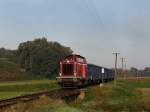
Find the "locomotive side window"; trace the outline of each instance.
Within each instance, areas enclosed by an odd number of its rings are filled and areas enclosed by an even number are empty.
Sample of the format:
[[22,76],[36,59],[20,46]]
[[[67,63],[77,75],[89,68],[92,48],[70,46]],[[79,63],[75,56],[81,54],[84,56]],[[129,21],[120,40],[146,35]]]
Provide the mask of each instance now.
[[64,64],[63,67],[63,74],[67,75],[71,74],[69,75],[73,74],[73,64]]
[[84,59],[80,58],[77,58],[77,62],[82,63],[84,63]]

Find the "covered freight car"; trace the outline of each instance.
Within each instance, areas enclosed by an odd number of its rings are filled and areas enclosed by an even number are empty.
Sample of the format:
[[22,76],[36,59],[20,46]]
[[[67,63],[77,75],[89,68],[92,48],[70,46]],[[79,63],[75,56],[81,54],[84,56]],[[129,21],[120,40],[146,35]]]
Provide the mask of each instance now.
[[[56,78],[58,83],[59,84],[63,87],[76,87],[80,86],[87,85],[95,83],[99,83],[103,81],[113,80],[114,76],[114,74],[113,70],[98,66],[97,66],[93,64],[87,64],[86,58],[82,56],[75,54],[73,54],[68,56],[61,61],[60,62],[60,67],[59,76]],[[103,70],[104,73],[102,73],[102,68]]]
[[100,83],[104,81],[104,82],[109,81],[114,79],[114,71],[111,69],[110,69],[103,67],[92,64],[87,64],[87,74],[88,80],[89,80],[94,83]]

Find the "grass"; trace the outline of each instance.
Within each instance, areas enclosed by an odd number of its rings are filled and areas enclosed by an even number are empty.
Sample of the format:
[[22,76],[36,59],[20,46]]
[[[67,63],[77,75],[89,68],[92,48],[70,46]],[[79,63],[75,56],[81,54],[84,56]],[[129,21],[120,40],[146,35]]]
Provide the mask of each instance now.
[[[99,85],[95,86],[92,86],[85,89],[85,97],[82,101],[78,99],[74,101],[69,103],[59,99],[51,99],[47,97],[43,97],[37,101],[26,103],[19,104],[14,106],[13,109],[15,109],[15,112],[26,112],[24,111],[31,112],[79,112],[150,112],[150,85],[149,80],[141,79],[139,80],[132,79],[128,80],[118,80],[117,85],[118,86],[114,87],[113,82],[105,83],[103,87],[99,87]],[[36,84],[36,80],[34,83]],[[21,83],[24,84],[24,82]]]
[[1,83],[3,81],[11,81],[26,80],[40,79],[44,79],[44,77],[32,74],[33,73],[27,72],[26,72],[19,67],[19,65],[14,62],[10,61],[8,60],[10,59],[4,58],[0,58],[0,79]]
[[51,89],[54,89],[59,88],[57,84],[56,85],[56,81],[50,80],[31,80],[29,81],[11,81],[0,83],[0,99],[4,99],[13,97],[22,95],[34,93],[36,92],[47,91]]
[[[15,112],[81,112],[83,111],[79,111],[81,110],[74,107],[72,107],[67,104],[62,100],[58,99],[55,99],[55,100],[45,96],[44,96],[39,99],[39,100],[31,102],[18,104],[18,105],[13,106],[11,109],[12,110]],[[10,111],[10,108],[6,109],[4,110],[6,111]],[[3,111],[2,109],[1,111]]]
[[28,94],[34,93],[36,92],[47,91],[51,89],[58,88],[58,87],[55,81],[50,80],[46,79],[43,79],[45,78],[41,76],[41,77],[38,76],[20,69],[19,65],[13,62],[6,58],[0,58],[0,99],[4,99],[18,96]]
[[[150,84],[149,82],[150,80],[141,80],[137,81],[133,79],[131,80],[120,80],[117,82],[117,86],[115,88],[112,82],[110,83],[105,84],[103,88],[102,86],[101,89],[99,86],[89,87],[87,91],[86,92],[86,97],[82,102],[75,104],[71,105],[74,107],[79,108],[83,111],[86,112],[98,112],[102,111],[111,112],[119,112],[123,111],[128,112],[140,112],[144,111],[149,112],[150,110],[150,105],[149,107],[150,101],[150,94],[149,88],[150,90]],[[145,92],[149,92],[149,93],[145,93]]]

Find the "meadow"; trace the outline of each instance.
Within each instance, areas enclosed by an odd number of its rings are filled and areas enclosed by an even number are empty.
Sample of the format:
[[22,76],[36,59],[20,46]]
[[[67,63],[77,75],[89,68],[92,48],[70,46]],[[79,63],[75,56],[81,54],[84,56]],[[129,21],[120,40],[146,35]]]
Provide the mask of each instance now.
[[28,94],[34,93],[38,92],[47,91],[58,88],[58,86],[55,81],[51,80],[29,80],[27,81],[13,81],[1,82],[0,85],[0,99],[5,99],[18,96]]
[[75,106],[80,108],[81,109],[85,112],[125,112],[149,112],[150,110],[150,80],[144,79],[139,80],[133,79],[129,80],[121,80],[117,81],[117,85],[115,87],[113,83],[113,82],[105,84],[106,85],[100,88],[99,86],[90,87],[87,92],[87,96],[84,101],[80,102],[82,103],[75,104]]
[[[75,101],[67,102],[69,101],[58,99],[53,99],[46,97],[41,97],[39,100],[27,103],[21,103],[16,105],[11,108],[14,112],[70,112],[119,112],[149,112],[150,110],[150,79],[137,79],[139,80],[132,78],[134,79],[119,80],[118,79],[117,84],[115,87],[113,82],[105,83],[104,86],[100,87],[99,85],[93,86],[88,87],[84,89],[85,93],[85,98],[82,100],[77,98]],[[39,87],[38,91],[39,90],[42,90],[43,87]],[[35,80],[35,87],[37,83]],[[10,85],[8,82],[7,86]],[[35,90],[34,87],[33,85],[33,90]],[[44,88],[46,89],[48,86]]]
[[22,70],[18,64],[12,61],[11,61],[7,58],[0,58],[0,99],[5,99],[22,95],[34,93],[43,91],[47,91],[53,89],[58,88],[58,86],[54,80],[49,80],[44,77],[32,74],[33,73]]

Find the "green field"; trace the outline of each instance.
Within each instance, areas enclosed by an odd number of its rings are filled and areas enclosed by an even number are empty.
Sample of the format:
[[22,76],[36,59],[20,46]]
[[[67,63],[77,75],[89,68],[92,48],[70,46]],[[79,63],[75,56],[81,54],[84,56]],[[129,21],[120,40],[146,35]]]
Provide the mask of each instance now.
[[43,76],[36,75],[30,72],[25,71],[25,70],[20,68],[20,67],[17,63],[13,62],[6,58],[0,58],[0,82],[11,81],[27,80],[32,80],[45,79],[45,77]]
[[22,95],[34,93],[36,92],[47,91],[49,90],[58,88],[58,84],[57,86],[56,81],[50,80],[30,80],[28,81],[15,81],[1,82],[0,85],[0,99],[4,99],[13,97]]
[[80,102],[82,103],[75,104],[75,107],[77,107],[83,110],[85,111],[83,112],[97,112],[101,111],[112,112],[122,112],[120,111],[127,112],[140,112],[144,111],[149,112],[150,110],[150,80],[145,80],[145,79],[137,81],[138,80],[132,79],[134,80],[129,80],[123,81],[125,80],[119,80],[116,87],[114,87],[113,83],[106,84],[104,87],[100,88],[97,86],[89,88],[87,92],[87,96],[84,101]]
[[[26,103],[18,104],[14,106],[15,110],[15,112],[25,112],[23,111],[32,112],[150,112],[150,79],[139,79],[138,82],[135,78],[130,80],[120,80],[117,82],[117,86],[114,86],[113,82],[106,83],[103,87],[96,86],[92,86],[85,89],[85,96],[84,100],[76,99],[75,101],[67,102],[63,100],[57,99],[51,99],[47,97],[42,97],[40,100],[28,103]],[[43,83],[43,81],[32,81],[34,82],[30,83],[34,85],[32,89],[35,91],[46,90],[48,86],[44,88],[44,87],[39,86],[39,88],[38,87],[37,85],[39,85]],[[18,84],[23,85],[27,82],[15,82],[14,85]],[[55,85],[54,82],[46,81],[44,82],[51,85],[51,83]],[[7,87],[12,86],[14,86],[12,84],[8,83],[6,83]],[[31,88],[27,88],[26,87],[25,92],[31,90]],[[1,84],[0,89],[5,85],[6,84]],[[37,87],[38,89],[33,88]],[[18,89],[19,91],[22,89]],[[56,86],[51,86],[54,87]],[[16,91],[17,93],[17,88]]]

